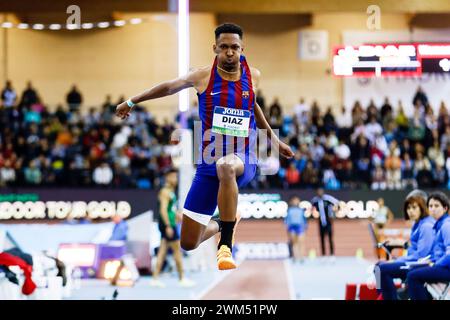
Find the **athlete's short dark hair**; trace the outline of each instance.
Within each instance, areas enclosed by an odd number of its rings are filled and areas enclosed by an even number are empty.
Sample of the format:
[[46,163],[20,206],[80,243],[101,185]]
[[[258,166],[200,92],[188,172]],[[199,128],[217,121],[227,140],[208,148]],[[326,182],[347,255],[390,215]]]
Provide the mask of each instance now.
[[229,33],[238,34],[241,40],[243,36],[243,31],[241,27],[235,24],[231,23],[224,23],[216,28],[215,31],[215,38],[218,39],[221,33]]
[[444,193],[439,191],[435,191],[429,195],[427,202],[427,206],[428,206],[431,199],[433,199],[440,202],[443,207],[447,209],[445,210],[448,211],[450,207],[449,199],[448,198]]

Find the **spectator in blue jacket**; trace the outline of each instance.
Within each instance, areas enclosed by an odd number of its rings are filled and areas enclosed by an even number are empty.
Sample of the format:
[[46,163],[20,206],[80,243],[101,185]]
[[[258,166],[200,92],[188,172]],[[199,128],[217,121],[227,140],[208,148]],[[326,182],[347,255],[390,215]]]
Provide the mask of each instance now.
[[433,217],[429,216],[425,201],[421,196],[413,196],[407,198],[404,204],[404,211],[405,219],[415,221],[411,231],[410,244],[406,257],[401,257],[391,262],[381,262],[376,265],[375,269],[375,273],[377,277],[378,289],[380,289],[384,300],[398,300],[397,293],[394,283],[394,279],[399,278],[405,281],[408,271],[406,262],[416,261],[425,257],[430,254],[435,236],[433,228],[435,221]]
[[112,221],[114,222],[114,226],[112,234],[109,240],[110,241],[126,241],[128,237],[128,224],[120,215],[116,214],[112,217]]
[[441,192],[434,192],[429,197],[427,203],[429,212],[437,220],[434,226],[436,236],[428,265],[412,269],[408,274],[407,279],[409,296],[413,300],[427,300],[432,299],[425,286],[425,283],[429,283],[450,282],[450,232],[449,201],[446,195]]
[[303,258],[305,255],[305,233],[307,226],[307,222],[305,216],[305,209],[300,207],[300,198],[297,196],[292,196],[289,201],[289,205],[285,222],[287,229],[290,244],[292,245],[293,261],[303,262]]

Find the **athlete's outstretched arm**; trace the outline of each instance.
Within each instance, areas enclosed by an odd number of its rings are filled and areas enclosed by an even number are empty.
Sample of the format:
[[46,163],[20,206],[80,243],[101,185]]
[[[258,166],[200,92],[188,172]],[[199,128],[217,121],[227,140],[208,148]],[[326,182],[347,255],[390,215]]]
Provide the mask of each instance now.
[[[198,70],[191,72],[184,76],[171,80],[163,82],[141,93],[130,98],[132,103],[137,104],[149,100],[163,97],[171,95],[176,93],[184,89],[192,87],[196,85],[200,78],[201,74]],[[122,119],[126,119],[131,110],[126,101],[118,105],[116,109],[116,115]]]
[[274,145],[279,148],[279,150],[280,154],[287,158],[290,158],[294,156],[294,154],[289,146],[280,140],[276,134],[273,131],[266,119],[262,110],[259,105],[255,102],[255,120],[258,128],[267,130],[268,138],[270,138]]

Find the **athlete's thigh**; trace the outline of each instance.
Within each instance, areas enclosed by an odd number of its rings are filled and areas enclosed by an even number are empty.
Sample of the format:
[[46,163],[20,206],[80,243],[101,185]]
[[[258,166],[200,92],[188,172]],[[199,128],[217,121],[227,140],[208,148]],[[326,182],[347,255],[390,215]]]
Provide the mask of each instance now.
[[299,239],[298,234],[296,232],[292,232],[291,234],[291,238],[294,243],[297,243]]
[[175,251],[179,251],[180,247],[180,240],[176,240],[168,242],[168,246],[175,252]]

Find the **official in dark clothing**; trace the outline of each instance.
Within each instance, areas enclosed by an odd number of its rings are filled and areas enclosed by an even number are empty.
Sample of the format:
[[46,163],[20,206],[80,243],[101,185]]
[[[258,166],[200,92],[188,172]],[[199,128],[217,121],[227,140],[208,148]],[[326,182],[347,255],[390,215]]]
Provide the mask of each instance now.
[[330,195],[324,194],[324,190],[320,188],[317,191],[317,196],[312,199],[311,202],[314,208],[318,211],[319,215],[319,229],[321,241],[321,245],[322,255],[325,256],[325,236],[328,236],[330,256],[334,256],[334,245],[333,234],[332,221],[334,217],[334,212],[333,207],[338,204],[338,200]]

